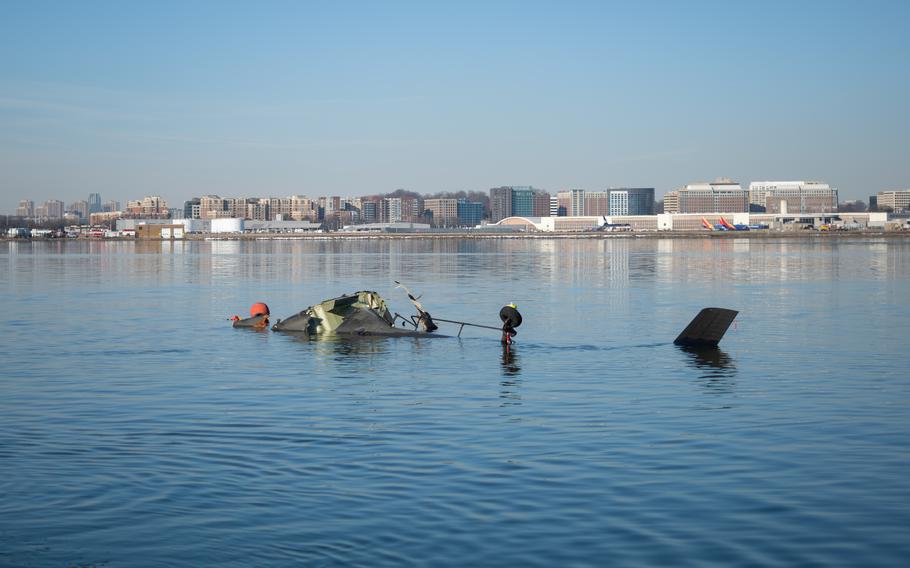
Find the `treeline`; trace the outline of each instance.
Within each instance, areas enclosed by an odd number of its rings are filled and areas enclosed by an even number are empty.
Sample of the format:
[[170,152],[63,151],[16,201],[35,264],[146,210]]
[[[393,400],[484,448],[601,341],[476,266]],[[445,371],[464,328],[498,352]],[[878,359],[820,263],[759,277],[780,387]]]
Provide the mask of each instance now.
[[67,223],[62,219],[52,219],[40,221],[22,217],[7,215],[0,215],[0,231],[5,234],[9,228],[49,229],[50,230],[62,229]]
[[363,199],[391,198],[414,199],[465,199],[470,201],[483,203],[487,208],[489,205],[489,196],[486,192],[480,191],[460,191],[454,192],[448,191],[443,191],[430,194],[421,194],[417,192],[403,189],[398,189],[392,192],[368,196]]
[[867,212],[867,206],[865,202],[861,200],[856,200],[852,201],[842,202],[838,203],[838,212]]
[[383,194],[378,194],[364,197],[364,199],[398,198],[405,199],[465,199],[471,202],[478,202],[483,204],[485,213],[485,217],[489,215],[490,207],[490,201],[489,196],[486,192],[480,191],[443,191],[430,194],[421,194],[417,192],[403,189],[397,189],[395,191]]
[[465,191],[452,192],[439,192],[432,194],[425,195],[423,199],[466,199],[467,201],[483,203],[486,211],[489,209],[489,196],[486,192],[478,191]]

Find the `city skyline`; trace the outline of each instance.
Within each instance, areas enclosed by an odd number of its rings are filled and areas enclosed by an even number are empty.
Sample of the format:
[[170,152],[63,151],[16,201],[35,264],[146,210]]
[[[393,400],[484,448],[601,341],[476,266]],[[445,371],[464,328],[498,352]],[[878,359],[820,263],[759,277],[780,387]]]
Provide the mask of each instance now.
[[335,195],[350,197],[402,188],[423,194],[524,184],[555,192],[571,188],[654,187],[657,198],[688,183],[728,176],[744,184],[761,179],[824,179],[847,201],[910,186],[904,139],[910,120],[902,95],[910,84],[905,68],[910,42],[900,28],[910,12],[906,2],[768,4],[732,7],[722,3],[625,5],[576,3],[563,7],[516,3],[433,6],[399,4],[338,6],[269,3],[254,9],[219,3],[120,6],[114,3],[36,4],[11,5],[0,27],[0,211],[13,212],[20,199],[77,201],[92,193],[123,202],[144,195],[158,195],[175,204],[192,195]]
[[[592,216],[651,216],[657,213],[683,214],[720,212],[815,213],[830,213],[866,211],[865,205],[851,201],[841,202],[838,197],[838,189],[820,181],[752,181],[746,189],[731,179],[719,179],[714,182],[692,184],[665,194],[662,206],[655,199],[654,188],[610,188],[605,191],[568,190],[552,193],[529,186],[506,186],[490,189],[488,195],[480,192],[439,193],[422,195],[401,190],[384,194],[352,197],[330,196],[300,196],[278,197],[253,196],[235,197],[211,195],[195,196],[183,202],[183,206],[171,206],[159,196],[146,196],[140,200],[130,200],[122,211],[118,201],[107,201],[102,205],[97,193],[67,206],[60,200],[49,200],[40,205],[31,200],[20,200],[15,216],[40,222],[67,217],[90,221],[94,224],[122,218],[171,218],[204,219],[244,218],[251,220],[298,220],[325,221],[331,224],[405,220],[410,222],[431,220],[432,224],[449,226],[457,217],[459,223],[478,224],[483,218],[495,223],[507,217]],[[908,190],[879,192],[869,197],[870,211],[877,211],[880,204],[886,212],[907,210]]]

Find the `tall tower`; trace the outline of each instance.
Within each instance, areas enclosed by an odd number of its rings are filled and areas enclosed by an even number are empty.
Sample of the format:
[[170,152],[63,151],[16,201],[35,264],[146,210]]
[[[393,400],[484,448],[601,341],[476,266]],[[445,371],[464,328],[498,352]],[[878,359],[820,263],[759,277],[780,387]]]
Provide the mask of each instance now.
[[19,202],[19,206],[16,211],[17,216],[22,217],[29,218],[33,217],[35,213],[35,209],[34,202],[30,200],[22,200]]
[[89,213],[96,213],[102,211],[101,198],[100,193],[90,193],[88,197]]
[[492,188],[490,190],[491,222],[495,223],[505,218],[512,216],[512,186],[502,186],[504,187]]

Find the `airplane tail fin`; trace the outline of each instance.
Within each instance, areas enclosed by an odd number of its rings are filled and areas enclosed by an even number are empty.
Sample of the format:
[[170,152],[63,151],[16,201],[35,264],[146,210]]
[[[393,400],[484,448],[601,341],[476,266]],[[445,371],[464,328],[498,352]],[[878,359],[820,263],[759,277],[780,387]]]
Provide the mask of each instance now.
[[721,308],[709,307],[701,310],[679,335],[674,341],[675,345],[691,347],[716,347],[737,315],[739,311]]

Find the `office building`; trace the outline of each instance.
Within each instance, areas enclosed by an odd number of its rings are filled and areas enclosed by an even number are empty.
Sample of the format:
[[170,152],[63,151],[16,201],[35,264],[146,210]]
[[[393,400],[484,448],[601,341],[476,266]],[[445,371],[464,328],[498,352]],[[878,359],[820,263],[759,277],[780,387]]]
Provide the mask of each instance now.
[[35,209],[34,202],[30,200],[21,200],[16,210],[16,216],[21,217],[30,218],[34,217]]
[[[652,215],[654,212],[654,188],[612,188],[607,191],[609,207],[609,215]],[[593,212],[589,212],[588,215],[602,215],[605,213]]]
[[603,216],[609,214],[610,200],[609,192],[605,191],[589,192],[584,192],[584,200],[583,215],[588,216]]
[[678,205],[678,213],[737,212],[749,212],[749,198],[748,191],[741,188],[740,184],[726,178],[722,178],[713,182],[689,184],[677,191]]
[[85,200],[81,200],[73,203],[68,206],[67,212],[72,214],[77,217],[81,220],[87,220],[89,217],[89,202]]
[[679,191],[669,191],[664,194],[663,199],[663,213],[679,213]]
[[581,216],[585,215],[586,205],[586,192],[582,189],[573,189],[569,190],[556,192],[557,212],[557,216]]
[[432,212],[432,224],[438,227],[446,227],[453,226],[458,224],[458,200],[451,198],[439,198],[435,199],[425,199],[424,204],[425,210]]
[[360,211],[362,207],[361,203],[363,198],[357,197],[348,197],[342,199],[342,209],[348,211]]
[[102,206],[100,193],[90,193],[87,200],[88,204],[89,214],[94,213],[102,212]]
[[532,197],[532,216],[543,217],[549,216],[550,212],[550,196],[547,192],[539,190],[533,190]]
[[275,220],[279,219],[286,220],[291,220],[291,197],[286,198],[270,197],[268,199],[270,220]]
[[491,188],[490,195],[491,221],[495,222],[510,216],[548,216],[551,210],[550,195],[546,192],[534,188],[530,186],[505,186],[497,188]]
[[572,208],[572,195],[570,191],[558,191],[555,196],[557,203],[557,216],[569,216]]
[[459,225],[471,227],[479,225],[482,221],[484,217],[484,205],[480,202],[472,202],[465,199],[459,199],[457,202],[457,215]]
[[216,218],[226,218],[230,216],[227,210],[227,205],[224,199],[217,195],[205,195],[200,198],[199,211],[199,218],[208,220]]
[[166,201],[159,196],[147,196],[140,200],[131,200],[127,202],[126,215],[135,218],[168,218],[170,214]]
[[198,196],[184,202],[182,218],[187,219],[199,219],[201,200]]
[[380,211],[379,201],[374,199],[363,199],[361,202],[362,219],[364,223],[379,223]]
[[582,189],[573,189],[569,191],[569,201],[568,216],[584,216],[585,214],[584,201],[585,191]]
[[910,210],[910,189],[904,190],[892,190],[879,192],[876,197],[877,207],[881,209],[889,209],[892,211],[905,211]]
[[380,204],[380,222],[387,223],[394,223],[402,220],[402,211],[401,207],[402,203],[402,198],[383,198]]
[[89,215],[89,224],[94,225],[111,224],[122,216],[122,212],[118,211],[101,211],[103,212],[91,213]]
[[831,188],[828,184],[816,181],[760,181],[750,183],[749,190],[750,211],[757,212],[779,213],[783,212],[794,213],[827,213],[837,211],[838,198],[837,189]]
[[342,211],[341,202],[342,200],[340,196],[331,196],[325,198],[324,211],[324,215],[332,215],[337,212]]
[[572,189],[570,190],[557,192],[555,202],[556,213],[550,215],[557,216],[569,216],[573,217],[588,216],[604,216],[609,214],[609,201],[610,199],[608,191],[598,191],[590,192],[583,189]]
[[[318,220],[318,216],[317,203],[305,196],[295,195],[287,198],[286,205],[284,199],[280,200],[279,211],[282,212],[282,218],[287,220],[283,213],[285,211],[289,211],[290,220],[299,221],[310,221],[314,222]],[[273,219],[277,219],[276,215],[273,211]]]
[[245,215],[242,217],[250,220],[263,221],[267,221],[271,220],[270,211],[270,200],[266,198],[247,199]]
[[489,189],[490,196],[491,218],[491,222],[495,223],[504,218],[512,216],[512,187],[506,186]]
[[[512,187],[511,198],[512,207],[511,216],[533,216],[534,206],[534,190],[529,186],[520,186],[518,187]],[[547,209],[550,209],[548,203]]]
[[412,197],[401,197],[401,221],[413,222],[417,222],[421,220],[425,209],[424,201],[422,198]]
[[34,217],[40,219],[62,219],[64,215],[64,202],[57,200],[47,200],[41,205],[35,207],[34,213]]

